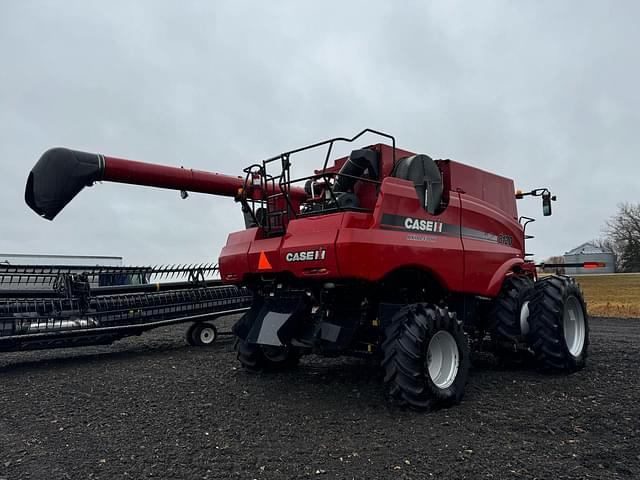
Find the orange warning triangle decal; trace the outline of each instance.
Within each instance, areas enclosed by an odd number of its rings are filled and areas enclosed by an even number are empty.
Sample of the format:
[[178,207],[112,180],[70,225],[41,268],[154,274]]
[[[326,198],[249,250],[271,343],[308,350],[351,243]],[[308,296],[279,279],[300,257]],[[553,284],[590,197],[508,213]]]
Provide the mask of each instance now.
[[260,253],[258,265],[258,269],[261,270],[271,269],[273,268],[263,250]]

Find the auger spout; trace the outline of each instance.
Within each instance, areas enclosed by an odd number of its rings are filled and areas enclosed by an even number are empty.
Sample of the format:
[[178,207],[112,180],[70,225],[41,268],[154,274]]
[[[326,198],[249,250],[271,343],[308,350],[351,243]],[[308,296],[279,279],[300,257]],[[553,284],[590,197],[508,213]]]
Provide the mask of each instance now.
[[[62,148],[54,148],[45,152],[38,161],[29,174],[25,192],[25,201],[37,214],[51,221],[84,187],[93,185],[96,181],[106,181],[209,194],[232,197],[238,197],[245,187],[246,178],[196,170],[152,164]],[[306,197],[304,190],[299,188],[292,188],[290,194],[298,199]],[[273,185],[267,185],[267,194],[277,193],[278,187]]]

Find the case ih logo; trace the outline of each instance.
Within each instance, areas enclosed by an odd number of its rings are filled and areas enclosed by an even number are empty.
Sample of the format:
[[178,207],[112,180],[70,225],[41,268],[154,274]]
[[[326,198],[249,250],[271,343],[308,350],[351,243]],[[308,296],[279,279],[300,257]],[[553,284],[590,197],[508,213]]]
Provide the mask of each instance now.
[[[451,226],[439,221],[408,217],[385,213],[382,215],[381,224],[381,228],[410,231],[410,232],[433,233],[450,233]],[[459,227],[454,226],[455,229],[459,232]]]
[[[380,224],[383,229],[407,231],[414,233],[440,234],[450,236],[503,244],[511,247],[513,243],[513,236],[506,234],[502,234],[498,235],[490,232],[462,226],[457,224],[444,223],[439,221],[414,218],[385,213],[382,216]],[[417,241],[421,241],[424,239],[418,235],[407,236],[407,240]],[[436,237],[430,236],[431,240]]]
[[309,261],[324,260],[326,256],[326,251],[323,247],[323,249],[312,250],[297,252],[288,252],[285,256],[285,260],[288,262],[296,262]]
[[404,221],[404,228],[408,230],[413,230],[417,231],[437,233],[441,233],[443,229],[443,223],[441,222],[407,217]]

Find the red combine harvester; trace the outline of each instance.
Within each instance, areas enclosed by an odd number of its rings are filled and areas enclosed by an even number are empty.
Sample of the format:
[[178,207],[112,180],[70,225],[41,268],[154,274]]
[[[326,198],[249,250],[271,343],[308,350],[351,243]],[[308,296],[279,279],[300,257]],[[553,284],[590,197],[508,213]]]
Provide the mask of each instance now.
[[[531,355],[542,369],[571,372],[584,367],[589,339],[588,318],[581,290],[572,278],[554,275],[537,281],[536,269],[525,252],[525,226],[534,219],[517,216],[516,197],[542,196],[544,215],[550,215],[552,196],[546,188],[514,193],[514,181],[452,160],[436,160],[396,148],[394,137],[368,129],[352,138],[336,138],[281,154],[247,167],[239,177],[148,164],[65,149],[52,149],[45,153],[30,173],[26,190],[26,203],[42,217],[52,220],[79,191],[99,180],[180,190],[230,196],[240,203],[247,229],[230,234],[218,262],[223,282],[248,287],[255,297],[251,308],[234,326],[238,359],[251,372],[276,371],[294,367],[304,354],[374,356],[381,361],[390,400],[400,405],[425,410],[460,402],[467,381],[471,346],[491,345],[499,356]],[[314,148],[327,148],[323,166],[310,176],[291,179],[291,158],[296,154]],[[329,163],[335,144],[355,141],[365,134],[380,135],[390,144],[373,144]]]

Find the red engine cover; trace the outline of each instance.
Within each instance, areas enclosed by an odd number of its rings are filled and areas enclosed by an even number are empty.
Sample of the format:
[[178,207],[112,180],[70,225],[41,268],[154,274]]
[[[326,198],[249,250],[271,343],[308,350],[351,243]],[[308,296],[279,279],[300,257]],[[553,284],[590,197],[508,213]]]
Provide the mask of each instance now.
[[432,273],[447,290],[492,296],[497,294],[504,276],[514,265],[523,263],[523,229],[509,213],[515,213],[515,197],[512,209],[503,204],[499,208],[475,196],[457,191],[450,191],[447,208],[440,215],[430,215],[420,206],[413,183],[388,176],[383,180],[373,213],[344,212],[301,218],[290,221],[285,236],[261,239],[261,230],[255,228],[231,234],[221,254],[219,263],[223,281],[242,284],[247,274],[287,272],[299,278],[335,279],[348,278],[375,282],[396,269],[404,267],[417,267]]
[[[357,279],[375,282],[397,269],[407,267],[419,268],[429,272],[448,290],[490,296],[497,295],[504,277],[513,267],[524,263],[524,232],[518,221],[512,180],[449,160],[437,160],[443,176],[447,206],[439,215],[431,215],[421,206],[412,182],[388,176],[393,168],[392,149],[385,144],[370,147],[379,152],[381,159],[381,174],[384,179],[377,193],[371,184],[355,189],[361,205],[371,209],[371,213],[343,212],[298,218],[290,221],[284,236],[262,238],[262,230],[255,228],[230,234],[220,256],[220,271],[225,282],[244,283],[247,274],[287,272],[298,278],[329,280],[338,279]],[[339,159],[331,170],[338,170],[346,159]],[[397,149],[396,156],[412,154]]]

